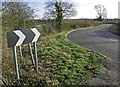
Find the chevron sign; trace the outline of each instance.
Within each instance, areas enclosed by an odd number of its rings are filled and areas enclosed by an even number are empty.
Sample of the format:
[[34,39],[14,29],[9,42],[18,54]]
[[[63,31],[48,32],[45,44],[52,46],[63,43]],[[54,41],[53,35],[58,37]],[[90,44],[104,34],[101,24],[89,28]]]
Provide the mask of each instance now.
[[[37,56],[37,52],[36,41],[39,39],[40,35],[39,31],[35,28],[31,28],[33,29],[22,29],[16,30],[12,32],[7,32],[7,41],[8,47],[13,47],[13,55],[15,67],[16,73],[16,79],[19,80],[20,79],[19,74],[19,69],[17,59],[17,55],[16,46],[19,46],[20,48],[20,53],[21,57],[22,55],[21,45],[24,44],[28,44],[29,45],[29,49],[33,65],[34,65],[37,73],[38,69],[38,65]],[[32,52],[31,43],[33,43],[34,48],[34,52]]]
[[16,30],[12,32],[8,32],[7,35],[7,39],[8,47],[20,46],[20,45],[29,43],[34,42],[36,42],[39,38],[40,34],[38,30],[39,29],[33,28],[31,29],[24,29]]

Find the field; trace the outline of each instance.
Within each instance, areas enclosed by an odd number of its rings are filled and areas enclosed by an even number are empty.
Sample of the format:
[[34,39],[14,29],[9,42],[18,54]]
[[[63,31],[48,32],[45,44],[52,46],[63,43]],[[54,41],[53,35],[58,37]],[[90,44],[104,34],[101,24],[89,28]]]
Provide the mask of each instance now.
[[[23,60],[19,57],[18,57],[18,61],[20,70],[20,78],[19,84],[16,82],[15,77],[15,71],[14,66],[12,53],[12,49],[11,48],[7,48],[7,44],[6,35],[7,27],[3,33],[2,32],[3,39],[2,43],[4,43],[2,46],[3,49],[2,54],[3,59],[2,62],[2,71],[3,76],[2,78],[4,85],[8,86],[13,85],[19,85],[26,86],[24,85],[33,86],[50,86],[57,85],[55,86],[62,85],[60,86],[73,85],[84,85],[89,84],[89,82],[90,78],[95,77],[97,77],[101,71],[103,66],[102,63],[102,59],[103,61],[104,57],[90,50],[76,45],[72,43],[65,38],[65,34],[69,31],[73,29],[75,28],[73,28],[69,29],[73,23],[70,22],[71,24],[66,23],[69,25],[67,29],[64,27],[62,32],[60,33],[56,33],[55,31],[49,32],[45,31],[46,28],[43,28],[43,25],[46,27],[47,24],[42,24],[39,27],[37,26],[40,30],[42,35],[40,40],[37,42],[38,56],[39,70],[37,74],[34,70],[33,64],[32,66],[27,45],[23,45],[22,48],[23,56]],[[83,26],[82,24],[78,23],[80,25],[84,27],[89,27],[90,25],[94,26],[94,22],[92,25],[91,23],[87,25]],[[17,51],[18,55],[19,56],[19,51]],[[97,25],[101,23],[96,23]]]
[[[97,26],[103,23],[100,23],[102,22],[91,20],[81,20],[77,19],[79,20],[75,19],[66,19],[65,21],[64,19],[61,27],[62,31],[68,31],[79,28],[88,27],[92,27]],[[44,21],[46,20],[42,21],[35,21],[37,26],[35,27],[39,28],[41,32],[43,37],[45,36],[52,35],[58,33],[56,31],[55,20],[49,21]]]

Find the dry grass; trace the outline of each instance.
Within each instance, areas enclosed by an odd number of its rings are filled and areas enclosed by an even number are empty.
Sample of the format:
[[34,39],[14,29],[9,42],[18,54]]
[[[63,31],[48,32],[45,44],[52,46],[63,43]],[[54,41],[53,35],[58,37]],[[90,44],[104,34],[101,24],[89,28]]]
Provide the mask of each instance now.
[[[61,25],[62,31],[74,30],[73,29],[88,27],[92,27],[97,26],[103,24],[101,22],[92,20],[74,20],[76,19],[72,20],[68,19],[70,20],[63,20],[62,27]],[[51,22],[42,23],[41,21],[40,25],[37,25],[37,28],[40,29],[41,32],[43,36],[50,35],[56,33],[57,33],[56,30],[55,25],[55,21],[51,21]]]

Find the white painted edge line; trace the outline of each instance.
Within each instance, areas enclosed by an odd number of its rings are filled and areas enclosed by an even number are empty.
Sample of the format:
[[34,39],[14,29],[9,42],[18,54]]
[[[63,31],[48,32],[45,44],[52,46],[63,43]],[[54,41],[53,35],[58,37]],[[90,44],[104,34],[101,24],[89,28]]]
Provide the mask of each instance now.
[[[73,32],[77,31],[77,30],[90,29],[90,28],[97,28],[98,27],[104,26],[105,24],[99,25],[99,26],[95,26],[95,27],[86,27],[86,28],[79,28],[79,29],[75,29],[75,30],[73,30],[67,33],[65,36],[65,38],[67,38],[67,40],[71,41],[67,37],[68,36],[68,34],[72,33]],[[100,52],[97,52],[98,51],[93,50],[83,46],[82,47],[86,48],[92,51],[98,53],[99,55],[101,55],[107,59],[111,60],[112,61],[116,63],[120,64],[120,62],[113,60],[112,59],[104,55],[104,54],[101,54]],[[81,46],[77,44],[76,45]],[[74,43],[75,44],[75,43]]]
[[81,30],[94,28],[100,27],[106,25],[104,24],[101,25],[93,27],[90,27],[80,28],[72,30],[65,35],[66,39],[68,35],[69,34],[76,31]]

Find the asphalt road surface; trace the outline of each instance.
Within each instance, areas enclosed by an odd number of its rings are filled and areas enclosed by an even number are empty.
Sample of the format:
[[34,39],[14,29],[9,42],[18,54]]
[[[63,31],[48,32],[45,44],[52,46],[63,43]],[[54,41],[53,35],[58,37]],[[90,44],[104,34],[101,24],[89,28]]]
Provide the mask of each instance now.
[[111,33],[109,30],[111,26],[110,24],[105,24],[107,25],[103,25],[98,27],[85,29],[79,30],[80,29],[71,32],[67,34],[67,37],[68,39],[76,44],[83,46],[90,49],[98,52],[112,59],[112,60],[117,62],[118,60],[118,45],[120,37],[116,35]]

